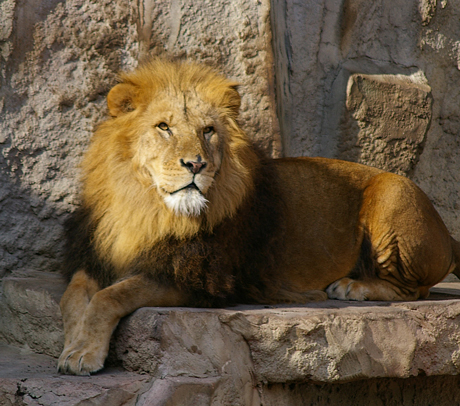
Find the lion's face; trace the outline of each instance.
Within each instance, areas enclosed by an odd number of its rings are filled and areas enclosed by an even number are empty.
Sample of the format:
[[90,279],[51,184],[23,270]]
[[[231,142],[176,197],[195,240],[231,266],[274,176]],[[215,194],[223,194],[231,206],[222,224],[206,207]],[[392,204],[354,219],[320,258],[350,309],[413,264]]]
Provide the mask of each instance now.
[[207,195],[214,182],[216,174],[221,165],[225,128],[213,106],[201,99],[199,95],[191,93],[174,92],[170,89],[156,94],[154,99],[147,106],[143,114],[144,130],[139,139],[135,158],[139,163],[140,167],[145,169],[151,178],[152,185],[163,199],[167,206],[177,214],[184,214],[190,216],[197,216],[205,210],[208,202]]
[[236,89],[236,83],[232,82],[203,66],[185,63],[166,63],[155,61],[122,77],[123,81],[111,90],[107,98],[109,110],[114,118],[108,124],[111,129],[115,128],[123,142],[130,150],[129,156],[137,173],[141,176],[143,184],[150,190],[155,190],[168,209],[177,216],[196,218],[206,213],[208,221],[216,221],[233,212],[239,204],[251,183],[251,176],[247,161],[251,150],[246,137],[236,122],[241,99]]

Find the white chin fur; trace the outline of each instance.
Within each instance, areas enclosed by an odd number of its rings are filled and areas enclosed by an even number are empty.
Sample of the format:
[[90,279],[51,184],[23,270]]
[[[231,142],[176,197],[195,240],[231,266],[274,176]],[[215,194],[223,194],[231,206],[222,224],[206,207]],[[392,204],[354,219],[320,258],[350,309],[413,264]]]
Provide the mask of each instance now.
[[178,215],[180,214],[190,216],[198,216],[207,206],[208,201],[199,191],[192,189],[185,189],[175,193],[167,195],[164,200],[168,208],[172,210]]

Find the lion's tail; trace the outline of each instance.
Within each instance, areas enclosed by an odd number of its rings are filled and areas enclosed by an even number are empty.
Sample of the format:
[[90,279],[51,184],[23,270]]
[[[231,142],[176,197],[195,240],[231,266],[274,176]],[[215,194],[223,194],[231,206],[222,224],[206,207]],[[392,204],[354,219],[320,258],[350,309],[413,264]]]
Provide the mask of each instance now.
[[455,239],[451,237],[452,251],[453,249],[455,267],[452,271],[452,273],[456,275],[459,279],[460,277],[460,242],[456,241]]

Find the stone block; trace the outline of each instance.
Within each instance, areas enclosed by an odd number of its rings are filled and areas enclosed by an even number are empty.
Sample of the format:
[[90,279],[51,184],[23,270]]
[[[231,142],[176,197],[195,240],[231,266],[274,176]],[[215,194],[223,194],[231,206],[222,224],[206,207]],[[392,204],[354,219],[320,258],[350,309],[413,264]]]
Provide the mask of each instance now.
[[[338,149],[340,158],[365,164],[403,175],[410,175],[418,162],[419,158],[431,120],[432,110],[431,88],[426,84],[424,79],[418,76],[413,77],[400,75],[375,75],[353,74],[349,77],[347,89],[346,106],[352,117],[358,123],[359,131],[342,131],[342,141]],[[354,128],[350,125],[344,127]]]
[[39,353],[46,354],[54,357],[58,357],[63,348],[64,337],[61,312],[58,304],[66,286],[62,277],[56,273],[34,272],[16,272],[12,276],[5,278],[2,282],[0,301],[0,342],[5,342],[30,349]]
[[457,375],[460,371],[460,348],[457,340],[460,335],[460,302],[454,300],[441,302],[427,301],[412,303],[339,303],[331,301],[299,307],[286,306],[268,309],[241,307],[234,309],[201,310],[195,309],[139,309],[121,323],[115,344],[117,357],[128,370],[153,374],[158,377],[187,375],[195,377],[219,376],[233,368],[244,378],[244,373],[255,374],[256,382],[277,383],[314,381],[331,383],[384,377],[407,378],[420,375]]
[[[112,343],[112,357],[118,360],[124,368],[140,373],[147,373],[159,378],[200,378],[200,382],[208,382],[214,389],[210,392],[216,397],[226,399],[227,404],[241,404],[248,405],[257,404],[258,394],[256,381],[249,348],[243,336],[227,327],[220,319],[223,310],[175,309],[141,308],[120,323]],[[177,382],[174,380],[155,389],[161,391],[166,390],[172,393],[176,392]],[[184,380],[184,385],[194,385],[193,381]]]

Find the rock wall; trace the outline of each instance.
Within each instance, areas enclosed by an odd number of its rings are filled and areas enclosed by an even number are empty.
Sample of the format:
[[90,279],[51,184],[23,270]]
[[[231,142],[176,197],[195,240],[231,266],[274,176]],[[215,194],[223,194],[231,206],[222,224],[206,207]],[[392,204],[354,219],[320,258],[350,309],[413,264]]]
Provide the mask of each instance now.
[[240,83],[243,100],[241,119],[250,135],[272,156],[317,155],[347,159],[381,167],[411,177],[427,192],[454,235],[460,239],[460,222],[457,216],[460,186],[459,132],[460,72],[460,2],[456,0],[312,0],[300,2],[293,0],[200,0],[145,0],[124,2],[76,0],[0,0],[0,204],[0,276],[13,269],[55,270],[59,268],[62,222],[78,203],[78,164],[94,128],[106,115],[105,94],[115,82],[119,69],[131,69],[148,54],[161,55],[165,53],[193,58],[212,65]]

